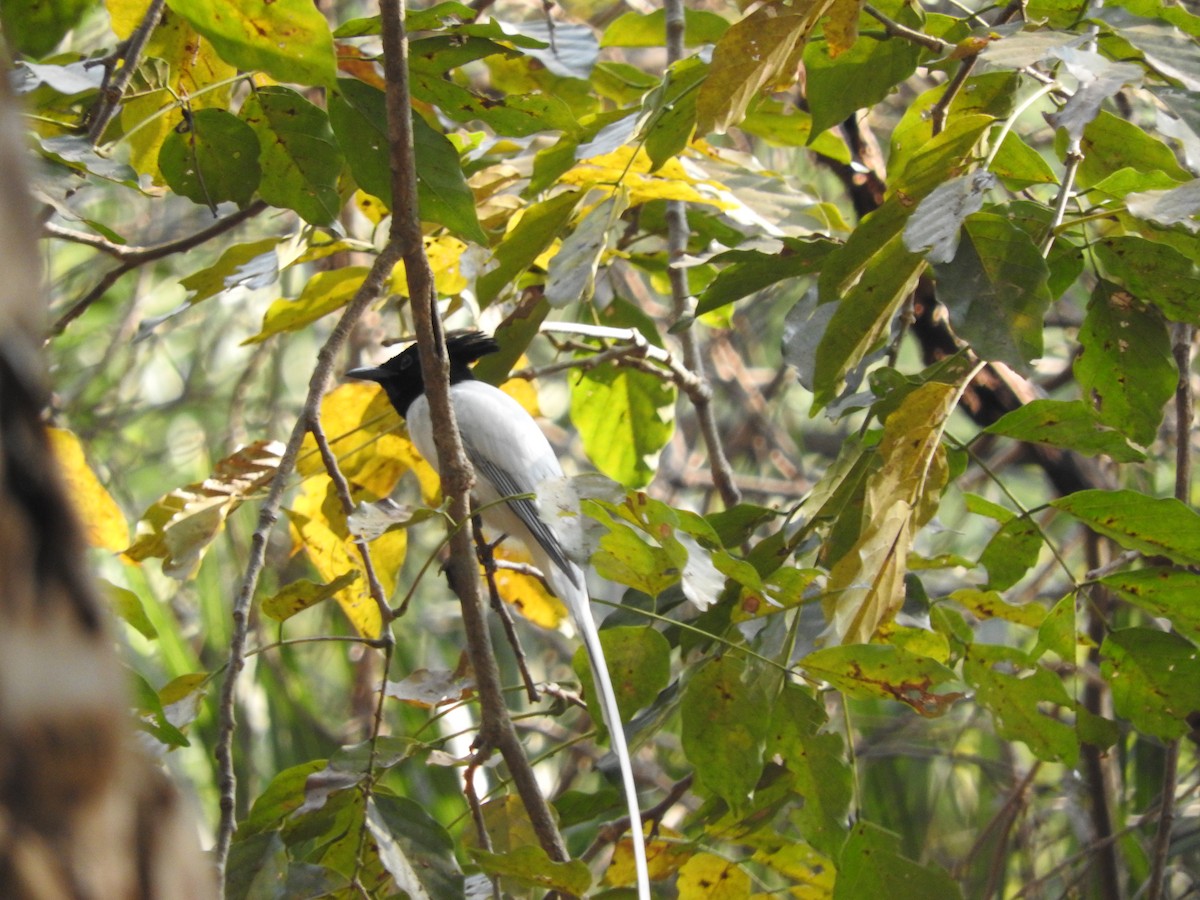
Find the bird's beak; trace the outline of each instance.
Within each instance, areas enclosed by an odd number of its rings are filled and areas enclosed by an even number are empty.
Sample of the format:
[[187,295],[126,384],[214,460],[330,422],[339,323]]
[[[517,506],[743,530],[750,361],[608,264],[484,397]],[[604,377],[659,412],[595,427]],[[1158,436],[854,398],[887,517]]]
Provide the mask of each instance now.
[[362,367],[349,370],[345,373],[346,377],[362,380],[368,380],[378,382],[382,381],[385,374],[385,370],[375,367]]

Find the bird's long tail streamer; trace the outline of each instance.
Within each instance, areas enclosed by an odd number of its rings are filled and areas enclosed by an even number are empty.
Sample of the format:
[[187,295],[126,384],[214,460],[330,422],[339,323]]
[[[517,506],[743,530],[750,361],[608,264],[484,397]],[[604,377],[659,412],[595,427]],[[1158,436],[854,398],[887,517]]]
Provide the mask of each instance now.
[[569,595],[563,598],[571,609],[576,625],[580,632],[590,663],[613,750],[617,757],[627,802],[639,900],[650,900],[649,879],[643,827],[628,747],[609,671],[590,606],[589,598],[584,590],[573,587],[563,592]]

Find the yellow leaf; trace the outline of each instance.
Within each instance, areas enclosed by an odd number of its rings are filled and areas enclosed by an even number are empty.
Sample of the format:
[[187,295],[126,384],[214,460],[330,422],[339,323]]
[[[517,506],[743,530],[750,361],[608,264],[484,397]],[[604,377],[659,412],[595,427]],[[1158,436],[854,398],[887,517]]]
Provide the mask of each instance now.
[[801,0],[795,5],[798,12],[779,15],[775,13],[783,6],[765,5],[730,27],[715,46],[709,75],[701,86],[697,101],[697,134],[702,136],[712,132],[721,134],[742,119],[749,104],[764,88],[783,89],[795,82],[798,72],[798,62],[807,39],[818,20],[834,0]]
[[[550,629],[557,628],[568,614],[560,600],[547,591],[540,580],[533,576],[507,569],[500,568],[496,573],[497,589],[502,599],[516,608],[528,619],[538,625]],[[531,558],[525,549],[506,541],[494,549],[496,559],[522,563],[531,563]]]
[[266,485],[274,475],[284,448],[281,443],[261,441],[244,447],[217,464],[210,478],[173,491],[156,501],[143,515],[137,525],[134,542],[124,553],[130,560],[139,561],[152,557],[163,558],[163,572],[171,577],[186,578],[195,570],[211,541],[220,531],[227,516],[246,498]]
[[[347,573],[362,571],[362,559],[352,539],[346,536],[344,515],[340,517],[340,534],[336,531],[340,510],[332,493],[330,480],[326,475],[307,479],[298,500],[287,513],[295,546],[303,549],[312,564],[324,581],[347,580]],[[335,593],[334,597],[351,623],[364,637],[377,638],[381,632],[382,620],[378,606],[371,596],[365,579],[359,577]],[[406,545],[406,531],[398,530],[384,535],[371,544],[371,559],[386,595],[390,596]],[[335,512],[333,519],[326,517],[326,509],[331,506]],[[395,559],[398,545],[400,561]]]
[[[331,391],[322,401],[320,418],[325,434],[342,472],[350,483],[353,500],[378,500],[390,495],[404,474],[412,470],[420,486],[423,500],[430,504],[435,503],[439,489],[437,474],[419,455],[407,435],[406,428],[378,384],[362,382],[348,382]],[[325,472],[314,438],[310,434],[305,437],[298,462],[298,471],[305,477]]]
[[[693,854],[681,833],[663,825],[654,828],[654,823],[645,822],[643,826],[645,831],[647,864],[650,879],[656,881],[670,878]],[[612,858],[604,874],[604,882],[614,886],[633,886],[636,881],[636,870],[631,841],[627,836],[615,846]]]
[[858,39],[858,22],[865,0],[835,0],[830,6],[824,28],[824,34],[828,44],[830,57],[834,58],[852,47]]
[[325,584],[304,580],[295,581],[287,585],[276,594],[262,602],[261,609],[264,615],[281,622],[319,603],[336,596],[338,592],[347,587],[362,576],[356,569],[344,573],[332,582]]
[[[788,842],[778,849],[756,851],[753,857],[754,861],[785,876],[794,885],[788,889],[787,896],[801,900],[829,900],[833,895],[837,869],[832,861],[804,842]],[[767,900],[780,897],[778,893],[754,895],[754,900]]]
[[282,297],[271,304],[264,316],[262,328],[259,333],[243,341],[243,345],[258,343],[278,333],[297,330],[347,305],[361,285],[368,271],[367,267],[349,266],[344,268],[316,273],[302,289],[300,296],[292,300]]
[[353,199],[354,205],[371,223],[377,225],[387,217],[389,209],[377,198],[359,189],[354,192]]
[[677,883],[679,900],[748,900],[751,888],[751,881],[748,873],[737,864],[712,854],[701,853],[694,856],[682,866]]
[[[728,191],[723,185],[711,180],[692,178],[677,158],[670,159],[651,174],[651,158],[642,148],[625,145],[610,153],[581,161],[558,178],[560,183],[605,189],[618,184],[629,191],[628,205],[632,206],[658,199],[676,200],[708,204],[721,209],[732,209],[735,205],[716,196],[719,191]],[[581,207],[577,214],[577,221],[585,217],[592,207]]]
[[[200,37],[185,19],[168,11],[147,42],[145,56],[166,62],[166,84],[134,81],[136,89],[122,107],[121,120],[130,149],[130,163],[140,174],[149,174],[158,185],[162,183],[158,165],[158,154],[164,140],[182,120],[181,114],[175,107],[179,98],[185,98],[192,110],[210,107],[227,107],[236,68],[222,60],[208,41]],[[124,40],[142,20],[149,0],[108,0],[107,4],[114,30]]]
[[[522,378],[512,378],[500,385],[500,389],[516,400],[531,416],[536,417],[540,415],[540,409],[537,390],[530,380]],[[527,362],[523,356],[517,363],[518,368],[524,366]]]
[[87,539],[92,546],[116,552],[124,550],[129,544],[129,530],[123,513],[87,463],[79,439],[74,433],[64,429],[50,428],[49,433],[52,448],[66,482],[68,493],[85,528]]
[[940,441],[945,422],[959,398],[960,385],[930,382],[913,391],[887,419],[877,455],[882,465],[867,480],[862,513],[864,526],[856,542],[831,568],[824,605],[834,639],[841,643],[864,643],[870,641],[881,625],[893,617],[904,601],[904,580],[913,531],[933,515],[948,471]]

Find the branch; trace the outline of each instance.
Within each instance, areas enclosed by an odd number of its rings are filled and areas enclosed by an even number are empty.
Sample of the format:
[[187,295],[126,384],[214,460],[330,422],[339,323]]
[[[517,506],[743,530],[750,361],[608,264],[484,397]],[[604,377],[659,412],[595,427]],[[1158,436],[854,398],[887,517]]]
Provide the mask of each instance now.
[[481,754],[496,747],[505,761],[543,849],[554,861],[566,861],[570,857],[504,704],[503,688],[490,638],[470,531],[452,523],[465,523],[471,516],[470,501],[473,473],[465,453],[449,397],[448,361],[430,267],[424,252],[417,202],[416,171],[408,74],[408,48],[403,19],[403,0],[380,0],[392,179],[391,242],[403,247],[411,310],[417,336],[422,374],[432,422],[442,486],[452,524],[447,576],[460,601],[468,653],[475,676],[481,711],[480,731],[477,741]]
[[[146,43],[161,19],[165,8],[165,0],[152,0],[145,14],[136,29],[117,51],[102,62],[106,70],[97,105],[93,108],[88,129],[88,141],[94,146],[100,142],[104,132],[118,111],[126,89],[138,65]],[[114,77],[112,72],[119,61],[121,66]]]
[[936,53],[944,53],[950,50],[953,45],[941,39],[907,27],[891,19],[870,4],[866,4],[863,10],[883,25],[886,33],[890,36],[902,38]]
[[[733,473],[722,444],[713,408],[711,391],[706,378],[696,330],[689,326],[680,335],[684,366],[696,376],[697,383],[686,392],[695,410],[708,453],[714,482],[727,508],[740,502],[741,495],[733,479]],[[687,270],[680,262],[687,252],[689,229],[686,204],[682,201],[669,200],[666,211],[668,255],[668,273],[676,322],[684,321],[695,311],[687,281]],[[665,0],[666,26],[666,42],[668,65],[683,58],[685,21],[683,0]]]
[[[1173,352],[1179,375],[1175,397],[1176,415],[1176,461],[1175,498],[1190,504],[1191,486],[1191,432],[1195,412],[1191,378],[1192,345],[1196,329],[1192,325],[1176,324]],[[1175,795],[1177,786],[1180,740],[1176,738],[1167,743],[1163,769],[1159,816],[1151,852],[1151,871],[1146,894],[1147,900],[1159,900],[1163,895],[1167,861],[1175,815]]]
[[42,227],[46,235],[86,244],[122,260],[121,264],[103,275],[98,283],[56,320],[49,332],[49,337],[59,336],[70,323],[80,316],[120,278],[137,267],[175,253],[186,252],[226,232],[269,208],[265,201],[256,200],[244,208],[190,236],[150,247],[124,247],[76,232],[62,229],[48,223]]
[[218,767],[219,817],[214,855],[222,884],[230,846],[236,826],[236,776],[233,763],[232,746],[236,723],[235,700],[236,682],[244,666],[250,607],[264,564],[268,535],[276,523],[290,476],[294,472],[301,445],[309,423],[318,413],[320,402],[327,389],[336,360],[352,329],[368,306],[381,295],[400,256],[399,248],[390,242],[382,250],[365,279],[319,352],[302,412],[297,419],[260,512],[257,525],[251,539],[250,553],[243,579],[233,605],[229,659],[218,706],[218,736],[215,752]]

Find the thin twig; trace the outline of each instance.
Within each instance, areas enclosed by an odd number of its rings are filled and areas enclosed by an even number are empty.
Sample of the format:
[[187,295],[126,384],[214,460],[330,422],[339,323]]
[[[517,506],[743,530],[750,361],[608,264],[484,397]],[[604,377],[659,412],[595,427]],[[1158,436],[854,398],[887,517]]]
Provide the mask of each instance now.
[[[438,468],[452,523],[467,521],[471,514],[470,501],[473,473],[465,453],[449,397],[449,371],[443,331],[438,315],[432,273],[424,251],[417,201],[416,169],[408,72],[408,48],[402,0],[380,0],[393,195],[391,240],[404,248],[406,276],[423,377],[438,458]],[[481,722],[477,743],[482,750],[498,749],[505,761],[543,850],[556,862],[570,859],[564,842],[526,756],[507,709],[483,605],[472,539],[468,529],[452,527],[446,574],[460,601],[466,642],[480,700]]]
[[[327,473],[333,484],[344,513],[348,518],[354,511],[354,504],[349,485],[338,464],[336,456],[329,444],[320,421],[319,411],[307,421],[308,430],[313,436]],[[368,540],[360,535],[354,535],[354,543],[361,559],[370,594],[374,600],[380,613],[382,626],[386,630],[392,617],[385,593],[376,573],[370,553]]]
[[[186,252],[224,233],[269,208],[265,201],[256,200],[244,208],[190,236],[150,247],[124,248],[114,245],[109,248],[102,248],[94,241],[89,244],[122,260],[121,264],[103,275],[97,284],[63,313],[53,324],[49,333],[51,337],[60,335],[68,325],[85,312],[91,305],[102,297],[112,285],[124,275],[140,266],[176,253]],[[76,240],[78,232],[71,232],[72,237],[62,234],[63,230],[48,224],[42,227],[49,236]]]
[[907,27],[891,19],[870,4],[866,4],[863,8],[865,12],[881,23],[888,35],[901,38],[937,53],[944,53],[950,50],[953,45],[941,39]]
[[1056,238],[1058,229],[1065,217],[1066,208],[1070,200],[1076,175],[1083,160],[1080,140],[1073,140],[1069,145],[1066,156],[1066,164],[1059,192],[1055,200],[1053,217],[1048,227],[1047,232],[1040,249],[1044,258],[1048,256]]
[[[1190,325],[1179,324],[1174,326],[1175,338],[1173,353],[1179,374],[1175,396],[1176,418],[1176,461],[1175,498],[1189,504],[1191,493],[1191,433],[1195,410],[1191,379],[1192,345],[1196,328]],[[1175,815],[1175,795],[1177,787],[1180,741],[1177,737],[1167,743],[1164,756],[1159,817],[1151,851],[1151,870],[1146,895],[1147,900],[1159,900],[1163,895],[1167,861]]]
[[528,660],[516,631],[514,622],[505,603],[501,597],[496,579],[497,563],[494,554],[494,544],[487,541],[483,533],[481,517],[477,514],[472,516],[472,529],[475,543],[484,572],[489,591],[491,607],[501,621],[505,635],[513,652],[530,703],[537,703],[540,699],[536,685],[528,669]]
[[[97,105],[92,111],[88,132],[89,142],[94,146],[99,143],[105,131],[120,107],[120,103],[138,65],[146,43],[161,19],[166,5],[165,0],[152,0],[146,12],[138,26],[114,56],[105,61],[106,73]],[[122,66],[113,73],[118,60]]]
[[315,414],[330,382],[337,356],[363,312],[382,293],[401,254],[398,246],[389,243],[384,248],[318,354],[303,410],[297,419],[259,514],[258,522],[251,539],[250,553],[243,579],[233,605],[229,659],[218,706],[218,736],[215,752],[218,767],[219,817],[214,855],[221,884],[236,823],[236,777],[231,747],[236,726],[235,698],[236,682],[245,664],[245,646],[249,623],[249,608],[264,566],[268,535],[278,520],[284,494],[297,460],[310,417]]
[[[733,472],[725,453],[712,402],[711,390],[708,384],[696,329],[688,325],[679,336],[685,368],[696,377],[696,382],[686,393],[695,411],[708,454],[714,482],[726,508],[740,503],[741,495],[733,479]],[[686,268],[682,263],[690,234],[685,201],[668,200],[666,208],[668,271],[675,322],[683,322],[694,314],[694,304],[688,285]],[[667,64],[682,60],[685,52],[685,20],[683,0],[665,0]]]

